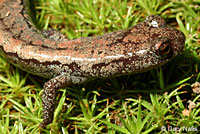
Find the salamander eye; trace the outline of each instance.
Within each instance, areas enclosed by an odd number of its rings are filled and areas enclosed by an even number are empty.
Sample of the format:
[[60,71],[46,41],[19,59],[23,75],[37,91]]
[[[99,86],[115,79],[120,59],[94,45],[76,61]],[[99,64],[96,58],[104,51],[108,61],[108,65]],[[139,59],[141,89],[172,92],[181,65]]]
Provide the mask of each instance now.
[[160,42],[157,44],[157,48],[158,52],[162,59],[170,58],[172,55],[171,56],[172,52],[170,45],[168,41],[164,41],[166,42]]

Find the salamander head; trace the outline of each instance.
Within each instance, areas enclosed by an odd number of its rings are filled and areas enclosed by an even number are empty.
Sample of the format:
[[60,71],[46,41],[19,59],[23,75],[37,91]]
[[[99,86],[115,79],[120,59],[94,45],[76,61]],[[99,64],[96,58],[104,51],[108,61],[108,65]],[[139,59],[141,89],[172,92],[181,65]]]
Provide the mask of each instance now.
[[[160,16],[153,15],[148,17],[147,17],[144,23],[151,28],[151,32],[150,37],[156,40],[152,41],[152,42],[155,48],[158,52],[157,54],[163,59],[172,57],[176,55],[183,50],[185,42],[185,38],[184,34],[180,31],[176,29],[174,29],[166,25],[165,22]],[[154,38],[156,37],[157,39]]]
[[160,66],[164,64],[170,60],[183,50],[185,41],[185,37],[183,33],[180,31],[176,29],[174,29],[166,25],[164,20],[158,16],[154,15],[147,17],[145,21],[137,25],[130,29],[130,35],[132,36],[129,36],[128,41],[129,47],[131,43],[132,41],[132,45],[126,52],[132,53],[131,60],[132,60],[134,64],[132,68],[136,72],[144,71]]

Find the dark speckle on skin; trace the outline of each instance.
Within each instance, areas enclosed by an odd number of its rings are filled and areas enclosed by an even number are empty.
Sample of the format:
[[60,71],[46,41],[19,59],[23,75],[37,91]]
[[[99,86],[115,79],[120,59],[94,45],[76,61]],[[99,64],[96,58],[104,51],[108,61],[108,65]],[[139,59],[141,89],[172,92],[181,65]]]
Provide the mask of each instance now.
[[72,84],[79,84],[91,78],[104,78],[122,75],[125,74],[142,72],[161,66],[169,61],[184,49],[185,37],[181,31],[167,26],[165,22],[161,17],[154,15],[147,17],[145,21],[134,26],[129,29],[114,32],[105,34],[103,36],[99,36],[70,40],[66,38],[60,33],[54,30],[44,31],[42,32],[35,28],[29,20],[29,18],[25,8],[31,0],[0,0],[0,52],[9,62],[30,73],[50,79],[44,86],[44,93],[42,98],[43,102],[43,121],[40,125],[40,127],[44,127],[52,122],[55,104],[56,92],[57,89],[68,86]]

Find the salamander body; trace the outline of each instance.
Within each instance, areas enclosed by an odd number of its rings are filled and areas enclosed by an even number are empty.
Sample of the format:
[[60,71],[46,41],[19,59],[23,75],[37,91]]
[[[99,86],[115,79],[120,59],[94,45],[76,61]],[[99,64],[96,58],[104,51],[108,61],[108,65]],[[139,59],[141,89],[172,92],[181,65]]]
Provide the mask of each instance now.
[[53,38],[50,37],[54,35],[54,31],[46,32],[44,33],[35,28],[31,22],[28,14],[26,8],[28,1],[22,0],[0,0],[0,54],[10,62],[21,69],[36,75],[50,79],[44,84],[43,103],[43,117],[44,119],[40,126],[43,127],[52,122],[55,104],[56,90],[60,88],[68,86],[72,84],[79,84],[84,82],[89,79],[97,78],[104,78],[122,75],[126,74],[143,72],[160,66],[166,63],[182,51],[184,47],[185,37],[183,33],[166,25],[164,20],[158,16],[154,15],[147,17],[145,21],[128,29],[105,34],[101,36],[74,39],[73,41],[63,37],[60,33]]

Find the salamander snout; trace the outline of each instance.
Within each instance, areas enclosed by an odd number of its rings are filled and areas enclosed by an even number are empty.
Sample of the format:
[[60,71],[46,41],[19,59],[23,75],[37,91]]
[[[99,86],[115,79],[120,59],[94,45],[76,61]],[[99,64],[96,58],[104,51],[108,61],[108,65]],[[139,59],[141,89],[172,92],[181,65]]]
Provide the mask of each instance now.
[[184,47],[185,41],[185,35],[180,30],[174,29],[171,36],[174,36],[173,40],[171,41],[171,45],[173,53],[173,55],[176,55],[182,51]]

